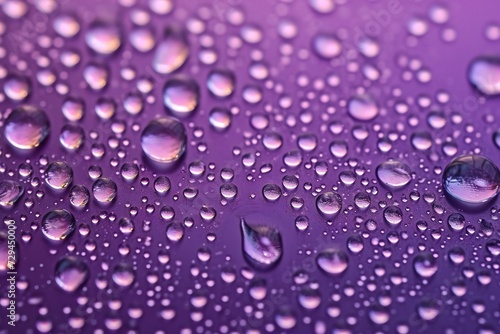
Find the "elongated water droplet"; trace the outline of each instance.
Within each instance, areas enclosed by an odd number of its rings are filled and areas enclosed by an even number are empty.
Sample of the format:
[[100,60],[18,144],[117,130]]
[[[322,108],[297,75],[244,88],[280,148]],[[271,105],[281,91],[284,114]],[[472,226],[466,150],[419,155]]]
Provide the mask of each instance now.
[[277,229],[266,225],[252,226],[248,225],[242,217],[241,219],[241,227],[243,238],[243,249],[246,259],[255,267],[259,269],[267,269],[272,267],[277,264],[282,255],[283,249],[281,234]]

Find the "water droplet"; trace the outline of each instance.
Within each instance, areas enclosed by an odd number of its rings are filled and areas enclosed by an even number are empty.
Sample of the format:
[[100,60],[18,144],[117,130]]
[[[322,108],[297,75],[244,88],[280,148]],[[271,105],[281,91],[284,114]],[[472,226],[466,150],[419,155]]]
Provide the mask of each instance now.
[[332,248],[328,248],[318,253],[316,260],[317,265],[325,272],[332,275],[338,275],[343,273],[347,269],[349,260],[347,254],[340,250]]
[[388,206],[384,211],[384,218],[387,223],[391,225],[398,225],[402,222],[403,216],[402,212],[400,208],[396,206]]
[[230,96],[233,92],[235,88],[235,79],[234,75],[231,71],[227,70],[213,70],[209,75],[207,81],[207,86],[210,92],[215,96],[220,98],[224,98]]
[[10,207],[15,204],[17,200],[21,197],[24,191],[23,187],[16,181],[6,180],[0,182],[0,206],[5,207]]
[[379,164],[376,170],[377,176],[381,183],[387,187],[396,189],[401,188],[405,186],[412,180],[411,171],[408,165],[398,161],[390,160]]
[[241,227],[243,238],[243,249],[246,259],[255,267],[259,269],[267,269],[272,267],[277,264],[282,255],[283,250],[281,234],[277,229],[266,225],[252,226],[248,225],[242,217],[241,222]]
[[157,193],[161,194],[165,194],[169,191],[171,187],[171,183],[168,177],[164,176],[160,176],[154,180],[154,188]]
[[30,93],[30,82],[28,78],[23,76],[12,75],[8,77],[4,84],[4,91],[6,96],[13,100],[17,101],[21,101],[26,99]]
[[167,238],[171,241],[176,242],[180,241],[183,238],[184,234],[184,229],[181,223],[172,223],[167,227],[166,232]]
[[122,43],[120,29],[116,25],[99,22],[92,24],[85,36],[85,41],[88,46],[94,51],[99,54],[108,55],[112,54],[118,50]]
[[65,210],[58,209],[48,212],[42,219],[42,231],[45,236],[49,239],[57,241],[63,240],[74,230],[75,226],[75,219],[71,213]]
[[62,259],[56,264],[55,276],[55,280],[58,286],[62,289],[68,292],[72,292],[75,291],[83,285],[87,279],[89,275],[89,271],[87,265],[81,260],[75,257],[70,256]]
[[274,184],[268,184],[263,187],[262,193],[263,191],[263,196],[268,200],[273,202],[278,200],[281,196],[282,192],[281,193],[281,189],[278,185]]
[[478,155],[464,155],[453,160],[447,165],[443,173],[443,187],[446,193],[456,200],[465,204],[474,205],[486,203],[496,197],[500,189],[500,172],[495,164],[488,159]]
[[486,95],[496,95],[500,94],[500,57],[479,57],[474,59],[469,67],[468,72],[468,78],[470,83],[475,87],[482,93]]
[[128,264],[124,263],[119,263],[113,268],[112,279],[117,285],[123,287],[127,287],[131,285],[134,281],[135,279],[135,272],[133,268]]
[[186,36],[181,32],[174,31],[173,29],[167,29],[164,39],[157,45],[153,61],[153,67],[155,71],[161,74],[169,74],[180,68],[185,62],[189,54],[189,49]]
[[73,179],[73,171],[69,165],[64,162],[52,162],[47,168],[45,174],[45,178],[46,182],[51,188],[56,189],[63,189],[67,188]]
[[464,229],[465,225],[465,218],[462,214],[458,213],[452,213],[448,218],[448,224],[451,229],[455,231],[460,231]]
[[186,148],[187,135],[183,124],[175,118],[169,117],[162,117],[150,122],[142,132],[141,141],[141,145],[144,152],[149,158],[157,162],[166,163],[177,161],[183,154]]
[[70,198],[70,203],[75,207],[81,207],[79,208],[86,206],[88,202],[90,197],[90,193],[88,189],[85,186],[81,185],[75,185],[70,189],[69,200]]
[[332,12],[335,8],[335,0],[309,0],[309,5],[316,11],[321,14],[327,14]]
[[361,121],[370,121],[374,119],[379,113],[379,108],[377,104],[370,96],[366,95],[357,95],[350,99],[347,107],[349,115],[356,120]]
[[53,21],[52,26],[56,33],[63,37],[68,38],[74,37],[80,30],[80,25],[77,19],[73,15],[67,14],[58,15]]
[[197,82],[187,77],[175,77],[166,82],[163,93],[163,100],[164,104],[175,116],[184,117],[191,115],[198,105],[199,99],[199,88]]
[[116,183],[112,180],[108,178],[100,178],[95,181],[92,187],[92,192],[94,197],[98,202],[103,203],[108,203],[114,200],[117,194],[117,187]]
[[313,48],[318,56],[324,59],[331,59],[337,57],[341,54],[342,50],[342,46],[339,40],[335,35],[331,34],[323,33],[319,33],[314,37],[313,42]]
[[48,135],[50,130],[50,125],[49,120],[44,111],[31,106],[22,106],[13,110],[9,115],[5,121],[4,133],[7,140],[14,147],[21,149],[32,149],[39,146],[45,139]]
[[98,91],[103,89],[107,85],[109,76],[108,69],[103,65],[95,63],[90,63],[84,68],[83,74],[85,81],[92,90]]
[[420,277],[425,278],[429,278],[433,276],[437,272],[438,268],[436,259],[434,258],[432,254],[426,253],[424,254],[420,254],[416,256],[413,262],[413,266],[416,272]]
[[68,124],[63,126],[59,139],[62,146],[68,150],[72,151],[76,150],[81,147],[83,143],[85,135],[82,127],[76,125]]
[[210,123],[214,129],[218,130],[219,131],[224,131],[230,126],[232,118],[232,115],[228,109],[215,107],[211,110],[209,118]]
[[327,192],[320,194],[317,198],[316,202],[316,206],[319,212],[327,216],[332,216],[336,214],[341,210],[342,206],[342,197],[338,194],[334,192]]

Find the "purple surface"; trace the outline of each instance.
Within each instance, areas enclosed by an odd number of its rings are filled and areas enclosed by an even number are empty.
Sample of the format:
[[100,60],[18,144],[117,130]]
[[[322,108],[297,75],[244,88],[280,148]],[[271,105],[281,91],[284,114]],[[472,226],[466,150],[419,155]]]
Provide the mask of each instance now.
[[[12,209],[0,208],[0,215],[16,220],[19,249],[17,307],[19,317],[14,330],[5,323],[6,292],[2,278],[0,333],[34,333],[50,327],[53,333],[110,333],[113,323],[122,322],[117,333],[320,333],[321,322],[329,333],[419,333],[490,333],[499,332],[499,260],[485,249],[487,241],[497,236],[497,201],[478,212],[463,211],[444,197],[439,172],[456,156],[475,152],[500,163],[492,137],[497,128],[498,97],[484,98],[467,81],[467,68],[474,57],[499,54],[499,42],[485,38],[487,24],[498,22],[499,5],[492,0],[443,2],[451,17],[446,24],[434,24],[427,14],[434,1],[399,1],[399,9],[374,38],[380,44],[380,54],[371,60],[354,51],[357,31],[376,21],[372,13],[388,9],[392,1],[346,1],[329,14],[316,14],[306,1],[176,1],[171,14],[155,15],[144,0],[127,8],[114,2],[61,0],[53,13],[40,13],[32,3],[24,17],[13,19],[0,11],[5,31],[0,37],[0,85],[5,84],[7,74],[20,74],[31,78],[30,95],[26,101],[16,102],[1,94],[1,123],[15,106],[25,103],[42,108],[50,118],[51,133],[42,146],[25,154],[13,149],[2,136],[0,150],[0,180],[18,180],[26,192]],[[200,102],[192,117],[182,119],[188,134],[187,150],[179,165],[164,170],[147,160],[141,149],[140,132],[150,120],[169,114],[162,102],[162,90],[167,79],[180,73],[195,79],[200,87]],[[175,74],[159,75],[151,67],[154,51],[142,54],[133,49],[127,38],[133,26],[130,16],[134,9],[146,10],[158,41],[167,26],[186,26],[189,19],[198,18],[207,25],[201,34],[189,33],[189,59]],[[102,166],[103,176],[115,180],[119,192],[114,202],[106,207],[92,199],[84,210],[75,210],[68,201],[68,191],[55,192],[44,183],[41,161],[66,161],[75,172],[73,183],[93,187],[87,169],[92,165]],[[239,217],[279,229],[283,239],[283,255],[276,267],[268,271],[255,270],[243,257]],[[86,130],[84,147],[70,154],[59,144],[59,131],[66,122],[60,108],[66,97],[55,90],[57,84],[68,85],[69,95],[84,100],[86,114],[78,123]],[[119,25],[123,38],[121,48],[111,56],[96,55],[85,45],[84,36],[90,24],[99,19]],[[341,276],[326,275],[315,264],[316,253],[329,246],[348,252],[347,238],[361,235],[364,247],[360,254],[349,253],[349,266]],[[55,263],[69,254],[88,264],[90,276],[81,289],[70,294],[60,289],[54,279]],[[54,208],[70,210],[78,222],[75,231],[61,244],[50,243],[41,232],[41,217]],[[381,186],[375,175],[376,165],[393,157],[407,163],[416,175],[409,185],[393,192]],[[371,122],[355,121],[346,114],[346,101],[364,89],[380,106],[380,114]],[[205,80],[213,68],[231,69],[236,77],[236,90],[227,100],[210,96]],[[136,81],[145,76],[154,79],[154,90],[142,97],[153,99],[138,116],[128,115],[122,104],[127,93],[137,92]],[[318,58],[310,47],[316,32],[335,33],[342,42],[343,54],[330,61]],[[103,92],[90,92],[83,79],[83,68],[91,61],[107,65],[111,75]],[[339,215],[328,222],[315,208],[316,195],[332,189],[342,195],[343,207]],[[282,162],[285,153],[299,150],[296,137],[305,133],[315,133],[319,143],[313,152],[302,152],[302,163],[294,169]],[[193,227],[185,227],[181,242],[170,242],[164,233],[169,223],[160,216],[162,206],[171,206],[176,214],[172,221],[181,223],[189,216],[195,221]],[[73,13],[81,24],[80,34],[70,39],[55,36],[51,21],[62,13]],[[210,126],[208,114],[214,106],[238,109],[227,132],[215,132]],[[436,254],[438,271],[428,281],[416,276],[412,264],[419,252]],[[240,36],[241,28],[249,24],[261,28],[263,40],[253,45],[243,41],[239,50],[228,48],[228,40]],[[236,199],[221,205],[221,170],[226,167],[235,170]],[[113,268],[121,262],[134,266],[134,286],[122,289],[111,278]],[[93,110],[97,100],[103,96],[114,98],[119,108],[111,121],[100,120]],[[57,82],[46,88],[36,81],[40,56],[48,57]],[[430,131],[434,145],[427,151],[414,150],[409,137],[417,131]],[[288,42],[277,34],[277,23],[285,17],[297,23],[298,35]],[[403,223],[393,228],[384,222],[383,207],[397,204],[403,211]],[[258,81],[249,76],[249,65],[259,56],[269,68],[269,79]],[[283,136],[282,148],[269,152],[262,144],[262,135],[274,130]],[[315,310],[304,309],[297,300],[309,287],[322,298]],[[197,55],[212,38],[218,58],[214,65],[203,65]],[[428,32],[422,37],[410,36],[406,24],[416,16],[428,23]],[[119,176],[120,167],[128,161],[140,165],[140,176],[130,183]],[[66,69],[58,58],[63,50],[76,50],[81,58],[76,68]],[[249,297],[249,286],[259,279],[265,280],[268,295],[260,302]],[[467,227],[461,232],[450,231],[446,220],[453,212],[463,212]],[[172,187],[164,197],[154,193],[153,181],[159,174],[169,176]],[[427,115],[434,110],[444,111],[447,123],[441,130],[432,129],[427,123]],[[268,183],[279,184],[284,195],[272,203],[263,198],[262,189]],[[262,88],[262,101],[251,105],[241,97],[247,85]],[[438,315],[431,321],[423,320],[417,308],[427,301],[437,304]],[[430,83],[419,83],[416,70],[400,64],[403,59],[433,73]],[[333,140],[347,141],[348,153],[344,158],[333,157],[328,148]],[[370,210],[359,210],[354,204],[354,194],[371,190]],[[228,23],[225,14],[236,7],[246,15],[242,27]],[[269,116],[269,128],[255,131],[249,117],[258,113]],[[119,231],[118,221],[127,216],[135,222],[135,231],[128,238]],[[449,261],[448,252],[456,246],[465,250],[465,261],[457,266]],[[203,177],[191,177],[187,166],[198,159],[207,166]],[[339,174],[346,170],[362,173],[351,187],[341,184]],[[372,82],[360,72],[367,63],[377,67],[383,76]],[[297,322],[292,329],[280,328],[276,318],[289,311]],[[285,174],[299,177],[298,190],[288,192],[281,183]],[[396,137],[388,154],[377,149],[378,138]],[[217,217],[209,223],[199,216],[203,205],[217,210]],[[314,173],[314,161],[327,161],[328,173],[320,178]],[[294,221],[301,214],[310,218],[307,231],[297,231]],[[229,284],[220,279],[223,268],[233,268],[237,280]],[[17,168],[25,161],[33,165],[33,175],[21,178]],[[92,144],[104,144],[107,153],[99,160],[91,155]],[[306,284],[295,284],[291,276],[300,269],[310,276]],[[356,140],[351,131],[357,126],[364,126],[369,134],[366,140]],[[457,144],[457,154],[449,157],[442,152],[443,141]],[[125,66],[136,70],[136,78],[128,82],[119,75]],[[199,309],[192,305],[192,295],[204,295],[208,303]],[[393,105],[405,100],[410,108],[404,116],[396,113]],[[124,134],[115,136],[110,128],[115,121],[127,125]],[[249,153],[257,156],[254,167],[242,166],[242,157]],[[342,133],[334,135],[327,129],[334,120],[344,125]],[[325,82],[329,74],[338,74],[341,84],[331,88]],[[493,236],[482,231],[478,219],[493,223]],[[373,323],[374,311],[379,310],[389,319],[385,324]],[[78,330],[70,326],[70,317],[85,319],[85,326]],[[197,198],[189,200],[182,195],[186,187],[199,190]],[[289,203],[294,196],[304,199],[304,206],[296,211]],[[459,298],[450,290],[463,282],[467,292]],[[210,261],[202,262],[197,254],[202,247],[210,251]],[[446,29],[453,29],[457,38],[450,42],[442,41]],[[171,261],[163,265],[157,258],[160,251],[168,252]],[[445,104],[437,101],[438,92],[448,92],[450,99]],[[369,219],[377,221],[377,229],[369,232],[364,223]],[[256,273],[253,281],[242,276],[243,267]],[[114,149],[107,144],[110,137],[119,137],[120,145]],[[175,318],[164,320],[161,311],[175,310]],[[417,105],[422,96],[431,99],[429,108]],[[415,224],[424,219],[429,229],[420,232]],[[283,96],[292,99],[290,108],[280,107]],[[143,310],[138,320],[129,315],[132,308]],[[387,240],[391,231],[400,237],[395,245]],[[108,282],[106,289],[96,287],[98,277]],[[85,223],[91,231],[85,237],[78,230]],[[419,201],[409,199],[413,190],[420,192]],[[286,126],[286,117],[295,117],[296,125]],[[489,284],[479,283],[483,274],[492,278]],[[297,84],[301,75],[309,79],[304,87]],[[434,204],[424,201],[425,193],[435,197]],[[273,165],[269,173],[260,172],[264,164]],[[52,41],[47,48],[39,45],[45,37]],[[130,248],[128,255],[120,255],[120,246]],[[201,139],[193,135],[196,129],[204,130]],[[413,74],[409,81],[402,79],[405,72]],[[459,115],[464,119],[458,125],[452,121]],[[206,152],[198,151],[199,144],[206,144]],[[129,208],[137,208],[138,214],[132,217]],[[289,57],[281,53],[289,47],[292,51]],[[474,274],[470,279],[463,274],[468,269]],[[341,311],[337,317],[331,316],[335,307]],[[93,251],[86,250],[90,242],[96,245]],[[379,277],[374,273],[382,268],[386,272]],[[216,241],[207,240],[211,232]]]

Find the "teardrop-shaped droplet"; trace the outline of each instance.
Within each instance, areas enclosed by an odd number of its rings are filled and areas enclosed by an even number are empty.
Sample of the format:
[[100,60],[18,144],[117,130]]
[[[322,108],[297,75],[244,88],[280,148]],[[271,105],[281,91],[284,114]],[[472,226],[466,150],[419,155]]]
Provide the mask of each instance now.
[[87,279],[89,275],[89,271],[87,265],[81,260],[75,257],[70,256],[62,259],[56,264],[55,279],[58,286],[62,289],[68,292],[72,292],[76,290],[84,284]]
[[175,31],[172,29],[168,29],[163,40],[159,42],[156,48],[153,60],[153,67],[155,71],[161,74],[169,74],[180,68],[187,60],[189,53],[189,48],[186,37],[184,33]]
[[63,240],[74,230],[75,226],[75,219],[71,213],[65,210],[58,209],[48,212],[42,219],[42,231],[45,236],[49,239],[59,241]]
[[245,257],[252,265],[258,269],[267,269],[272,267],[277,264],[282,255],[283,249],[281,234],[277,229],[266,225],[252,226],[248,225],[242,217],[241,222],[241,227],[243,238],[243,249]]
[[342,273],[347,269],[349,261],[348,255],[344,252],[340,250],[332,248],[328,248],[318,253],[316,260],[317,265],[324,271],[329,274],[334,275],[338,275]]
[[50,130],[50,125],[49,120],[45,112],[34,107],[25,105],[14,109],[9,115],[5,121],[4,131],[7,141],[13,146],[20,149],[32,149],[39,146],[45,139],[48,135]]
[[162,117],[150,122],[143,131],[141,138],[141,145],[144,152],[148,157],[154,161],[164,163],[168,163],[176,161],[182,156],[186,148],[187,135],[184,125],[176,119],[171,117]]
[[463,203],[474,205],[486,203],[495,198],[500,190],[500,172],[498,168],[493,162],[486,158],[478,155],[465,155],[452,160],[446,167],[443,174],[443,187],[446,193],[455,199]]
[[15,204],[17,200],[21,197],[24,191],[23,187],[17,182],[9,180],[5,180],[0,182],[0,206],[5,207],[9,207]]

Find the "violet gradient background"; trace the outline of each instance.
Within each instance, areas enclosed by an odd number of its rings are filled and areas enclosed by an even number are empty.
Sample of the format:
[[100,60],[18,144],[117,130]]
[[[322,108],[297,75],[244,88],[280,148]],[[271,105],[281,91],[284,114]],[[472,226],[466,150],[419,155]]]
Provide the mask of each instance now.
[[[338,100],[349,98],[366,81],[360,73],[347,73],[344,56],[329,63],[312,54],[305,60],[297,59],[297,50],[310,49],[311,39],[317,31],[334,32],[345,28],[351,42],[355,27],[362,28],[373,19],[369,12],[386,9],[388,1],[349,1],[327,16],[314,13],[305,1],[284,2],[259,0],[176,1],[173,12],[166,16],[150,15],[158,39],[166,27],[194,16],[205,6],[213,11],[206,30],[214,37],[219,56],[215,67],[234,69],[237,80],[236,93],[228,100],[217,100],[209,95],[204,81],[212,68],[198,61],[199,37],[190,34],[190,58],[179,72],[195,77],[201,88],[201,102],[195,116],[183,122],[188,129],[189,145],[183,162],[173,171],[162,172],[150,165],[142,155],[138,133],[131,130],[134,123],[143,126],[150,120],[166,113],[161,100],[161,89],[168,76],[155,74],[151,68],[152,53],[138,54],[126,40],[116,55],[103,57],[92,54],[82,40],[88,24],[96,19],[110,20],[122,25],[125,38],[131,27],[129,10],[113,1],[62,1],[54,14],[36,14],[34,8],[21,20],[8,19],[1,11],[0,20],[6,23],[7,31],[0,39],[8,54],[0,60],[1,66],[14,73],[20,60],[28,62],[28,70],[20,73],[33,78],[38,68],[32,52],[25,53],[9,37],[11,33],[26,32],[26,24],[38,22],[37,34],[25,33],[23,43],[35,43],[38,35],[54,35],[50,22],[59,13],[75,13],[80,19],[82,30],[76,38],[64,41],[64,47],[45,49],[35,46],[41,54],[50,55],[66,49],[80,50],[81,61],[77,69],[67,70],[55,59],[50,67],[57,73],[67,72],[67,78],[57,78],[71,87],[69,95],[84,99],[87,111],[81,126],[97,131],[100,137],[95,141],[86,136],[85,147],[74,155],[60,148],[58,134],[65,121],[60,110],[64,98],[33,80],[29,103],[42,107],[51,119],[51,134],[40,148],[27,157],[13,151],[2,136],[0,149],[1,179],[18,179],[17,166],[28,158],[34,163],[34,177],[40,178],[38,159],[43,154],[51,161],[64,160],[71,164],[75,173],[74,183],[92,187],[86,169],[93,164],[103,165],[103,176],[113,178],[118,185],[118,197],[111,207],[102,207],[93,201],[84,212],[71,209],[66,194],[52,193],[43,183],[38,187],[46,193],[30,210],[24,207],[24,200],[35,195],[26,193],[13,209],[0,211],[1,217],[13,217],[17,221],[21,260],[18,265],[18,281],[26,281],[29,287],[17,295],[18,311],[21,317],[15,328],[16,333],[36,333],[35,324],[40,319],[51,319],[54,333],[79,332],[69,328],[63,308],[70,307],[73,314],[85,314],[86,307],[77,306],[76,295],[88,296],[90,306],[99,301],[104,302],[103,308],[90,315],[81,333],[104,329],[105,318],[118,317],[124,321],[120,331],[177,333],[184,327],[206,333],[220,333],[220,326],[226,323],[231,331],[242,332],[251,326],[241,325],[241,319],[249,320],[242,307],[257,304],[247,295],[248,282],[238,271],[247,265],[242,254],[238,217],[243,215],[276,226],[282,234],[284,243],[283,259],[274,270],[255,274],[267,281],[268,295],[264,301],[264,320],[251,323],[264,332],[264,324],[273,323],[276,311],[288,306],[297,317],[297,326],[289,332],[308,333],[313,331],[313,324],[304,324],[303,317],[324,321],[329,333],[335,328],[350,328],[353,333],[394,332],[397,325],[408,324],[411,333],[477,333],[480,327],[478,318],[499,331],[499,289],[498,270],[490,269],[493,280],[489,286],[482,286],[474,279],[467,281],[468,293],[462,298],[441,295],[441,291],[459,277],[464,266],[472,266],[477,274],[484,262],[486,238],[450,232],[446,226],[430,218],[444,219],[455,210],[443,197],[432,169],[449,161],[435,144],[432,150],[440,155],[439,161],[432,162],[426,153],[415,152],[408,141],[398,141],[389,154],[378,154],[374,131],[365,142],[355,141],[349,131],[356,124],[338,104]],[[430,130],[425,121],[426,111],[412,105],[409,112],[421,120],[414,130],[406,122],[408,116],[397,115],[390,107],[397,100],[390,95],[393,88],[401,87],[403,99],[425,94],[433,98],[439,90],[445,90],[451,94],[450,104],[438,106],[448,115],[448,125],[443,130],[432,132],[433,138],[444,138],[471,123],[481,136],[466,145],[463,134],[457,141],[459,155],[481,147],[481,153],[499,164],[498,151],[490,139],[497,126],[498,99],[479,99],[466,80],[466,70],[471,60],[478,55],[500,53],[500,44],[484,38],[486,24],[499,21],[500,4],[492,0],[470,1],[443,1],[452,16],[444,26],[430,25],[429,32],[413,47],[407,47],[406,23],[413,16],[427,17],[428,8],[437,1],[401,1],[401,10],[376,38],[381,43],[381,53],[374,61],[356,57],[358,63],[371,62],[392,73],[388,80],[368,84],[367,90],[386,110],[373,122],[384,125],[383,133],[396,129],[396,123],[403,123],[408,135],[416,129]],[[386,247],[374,246],[365,238],[365,248],[360,255],[350,255],[350,264],[343,276],[331,278],[321,273],[313,264],[314,255],[304,255],[319,249],[324,242],[346,250],[346,238],[364,231],[355,227],[355,216],[379,220],[379,232],[371,236],[383,239],[382,209],[375,213],[350,211],[340,216],[330,225],[317,213],[312,196],[302,186],[310,181],[315,189],[325,183],[327,190],[337,185],[346,209],[361,188],[360,179],[350,189],[338,184],[338,173],[351,167],[340,167],[337,159],[330,164],[327,176],[320,179],[302,164],[298,169],[281,173],[283,153],[297,149],[295,136],[303,132],[302,124],[290,129],[283,122],[271,121],[271,128],[283,134],[285,145],[277,152],[267,152],[261,144],[245,146],[244,132],[255,138],[259,133],[251,128],[247,113],[263,113],[266,102],[273,106],[273,114],[301,114],[300,102],[313,87],[297,88],[296,77],[305,72],[312,80],[334,72],[341,76],[342,84],[336,88],[325,88],[337,110],[326,122],[319,117],[326,107],[315,97],[308,109],[315,115],[306,132],[318,133],[320,145],[313,153],[304,154],[304,162],[322,153],[331,160],[328,145],[335,137],[327,131],[321,133],[321,126],[335,120],[344,121],[346,131],[342,138],[348,141],[350,154],[340,162],[356,159],[368,171],[365,177],[375,179],[374,166],[390,158],[401,157],[418,176],[429,181],[394,192],[394,198],[403,208],[405,219],[398,232],[407,231],[409,238],[389,247],[393,255],[387,260],[380,253]],[[114,97],[119,103],[128,92],[135,91],[135,80],[127,82],[119,77],[119,68],[130,65],[137,70],[137,77],[153,76],[155,103],[147,105],[138,117],[130,117],[120,106],[115,118],[127,123],[124,136],[132,142],[119,166],[135,160],[145,168],[134,183],[125,182],[108,163],[118,152],[109,149],[100,161],[90,158],[90,146],[96,142],[105,143],[111,134],[109,122],[100,121],[92,110],[99,96]],[[247,105],[240,96],[245,84],[263,85],[248,76],[251,52],[258,49],[264,53],[264,60],[272,69],[272,80],[283,85],[284,94],[293,97],[293,106],[284,112],[277,107],[280,95],[265,88],[263,101],[256,105]],[[39,225],[42,216],[52,208],[70,209],[79,224],[91,224],[91,233],[85,238],[76,231],[63,245],[51,245],[32,224]],[[233,55],[228,55],[226,35],[239,35],[239,28],[226,23],[227,33],[219,36],[213,33],[214,26],[225,21],[223,13],[233,6],[244,9],[247,23],[257,24],[265,34],[259,45],[245,45]],[[83,290],[73,294],[64,293],[54,282],[54,266],[59,259],[68,254],[67,244],[75,244],[76,250],[72,254],[84,259],[90,268],[90,277]],[[292,287],[288,274],[297,267],[310,271],[310,281],[318,281],[322,304],[314,311],[303,310],[297,302],[297,287]],[[427,249],[438,249],[439,271],[425,286],[412,271],[413,256],[402,258],[408,247],[415,247],[423,243]],[[169,244],[165,236],[166,224],[158,213],[164,204],[175,208],[177,222],[192,216],[196,222],[179,244]],[[105,63],[111,70],[110,84],[102,95],[91,92],[83,84],[82,69],[90,60]],[[295,51],[288,65],[281,63],[279,47],[283,42],[277,34],[275,24],[286,7],[286,16],[296,21],[299,28],[298,36],[291,42]],[[401,54],[418,59],[433,72],[431,83],[403,82],[395,59]],[[284,174],[300,175],[299,189],[273,204],[262,199],[261,188],[268,183],[280,184]],[[210,130],[207,114],[213,106],[240,107],[229,131],[221,134]],[[354,305],[368,300],[373,306],[377,297],[385,293],[391,295],[390,321],[384,326],[372,325],[367,315],[368,307]],[[102,263],[112,268],[122,261],[136,266],[136,281],[132,288],[120,289],[111,282],[111,270],[103,270]],[[237,173],[234,182],[238,187],[238,198],[224,207],[220,202],[220,169],[231,166]],[[188,292],[199,283],[210,302],[201,310],[205,319],[199,323],[190,320],[191,307]],[[186,166],[196,159],[215,164],[216,181],[190,180]],[[439,217],[425,201],[401,203],[401,197],[415,188],[421,193],[432,192],[447,212]],[[427,298],[442,302],[439,316],[429,324],[417,318],[416,305]],[[134,233],[126,239],[118,232],[117,220],[129,216],[126,202],[138,208]],[[153,174],[169,176],[173,187],[167,196],[157,196],[152,189]],[[241,158],[232,154],[233,147],[241,147],[242,154],[260,152],[254,171],[241,167]],[[446,258],[446,251],[459,244],[466,252],[466,262],[454,267]],[[340,293],[341,316],[334,320],[325,314],[333,293]],[[219,212],[214,223],[203,222],[198,213],[203,204],[213,207]],[[160,315],[162,298],[168,298],[177,315],[172,321],[163,320]],[[235,283],[227,284],[220,279],[220,267],[232,266],[238,274]],[[306,214],[311,221],[307,233],[297,231],[293,222],[299,214]],[[206,279],[190,275],[191,266],[196,266],[216,282],[213,288],[206,287]],[[193,201],[182,199],[182,190],[187,187],[197,187],[201,194]],[[84,245],[89,239],[97,242],[96,261],[90,261]],[[293,195],[304,198],[306,204],[300,212],[292,210],[289,203]],[[99,274],[110,279],[109,288],[99,293],[94,283]],[[205,264],[197,259],[197,251],[203,246],[209,247],[212,259]],[[373,293],[356,285],[362,275],[378,286]],[[166,267],[157,261],[158,251],[167,247],[172,259]],[[478,218],[490,219],[490,212],[465,214],[469,224],[477,225]],[[103,218],[95,225],[89,221],[103,211],[117,215],[115,223]],[[441,39],[443,29],[452,27],[458,38],[449,44]],[[484,301],[486,308],[484,315],[472,313],[470,303],[476,300]],[[399,272],[409,280],[400,286],[390,285],[389,276]],[[139,306],[144,312],[140,320],[132,320],[126,313],[131,306]],[[449,116],[454,109],[465,117],[462,125],[452,125]],[[382,200],[392,204],[386,197],[387,190],[379,187],[379,194],[372,197],[372,205]],[[373,272],[375,265],[384,265],[388,273],[382,278],[374,278]],[[421,219],[430,223],[426,233],[416,232],[415,222]],[[260,177],[258,170],[263,163],[273,163],[273,171]],[[106,303],[111,300],[120,300],[123,304],[119,311],[111,311]],[[6,99],[1,104],[2,115],[18,104]],[[117,248],[123,242],[131,247],[130,255],[120,256]],[[146,282],[146,275],[155,272],[161,277],[156,285]],[[193,137],[194,127],[203,127],[205,134],[201,140]],[[347,286],[355,287],[356,295],[347,298],[342,291]],[[145,205],[160,201],[152,215],[145,212]],[[204,141],[208,147],[207,153],[197,153],[196,144]],[[443,228],[441,240],[433,240],[430,231]],[[205,238],[210,231],[216,233],[217,241],[209,243]],[[0,332],[9,332],[6,328],[3,305]],[[358,324],[351,326],[346,324],[347,316],[355,316]],[[24,232],[33,235],[27,244],[19,238]],[[142,231],[143,220],[151,221],[150,231]],[[483,118],[492,113],[496,121],[489,125]],[[214,322],[211,328],[201,326],[207,318]],[[145,187],[139,183],[144,176],[152,181]],[[166,270],[173,275],[167,282],[161,276]],[[40,306],[49,309],[46,316],[39,315]],[[139,1],[134,7],[147,8],[147,2]],[[213,311],[216,304],[223,305],[223,312]],[[471,100],[478,104],[473,109],[466,106]],[[416,297],[409,297],[408,290],[416,290]],[[157,285],[162,289],[146,297]],[[147,300],[155,300],[155,306],[146,306]],[[248,173],[256,178],[251,182],[246,180]],[[220,301],[223,295],[229,296],[229,302]],[[420,163],[429,168],[429,173],[419,167]],[[398,296],[405,296],[405,303],[398,302]],[[177,202],[172,199],[176,193],[181,197]],[[2,299],[6,292],[1,281]],[[238,287],[244,287],[242,294],[236,292]],[[24,183],[25,191],[33,188]],[[39,297],[35,306],[29,303]],[[147,195],[147,204],[140,200]]]

